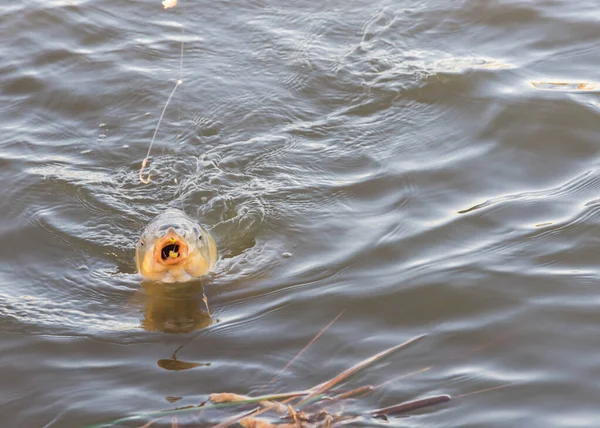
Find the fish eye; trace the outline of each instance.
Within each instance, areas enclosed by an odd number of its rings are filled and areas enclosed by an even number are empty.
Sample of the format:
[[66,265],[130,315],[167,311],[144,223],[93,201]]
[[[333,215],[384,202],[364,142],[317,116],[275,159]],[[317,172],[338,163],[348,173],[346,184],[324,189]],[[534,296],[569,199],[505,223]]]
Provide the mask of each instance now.
[[200,231],[198,227],[194,227],[193,229],[194,233],[198,236],[198,240],[202,240],[202,234],[201,236]]
[[145,242],[144,241],[140,241],[140,245],[143,246],[145,245]]

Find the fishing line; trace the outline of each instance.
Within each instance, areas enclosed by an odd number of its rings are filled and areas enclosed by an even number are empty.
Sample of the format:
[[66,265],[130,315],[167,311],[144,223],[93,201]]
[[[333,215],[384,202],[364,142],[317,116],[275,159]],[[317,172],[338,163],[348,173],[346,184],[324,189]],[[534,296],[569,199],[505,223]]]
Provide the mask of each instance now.
[[[149,173],[145,180],[143,176],[143,172],[147,165],[153,145],[157,135],[162,120],[170,102],[178,88],[183,82],[182,78],[183,66],[184,38],[183,40],[184,32],[184,27],[182,23],[182,38],[180,52],[180,56],[179,77],[165,104],[161,113],[155,129],[146,155],[142,162],[139,172],[139,178],[142,183],[149,184],[151,180],[151,176]],[[171,8],[176,6],[178,0],[166,0],[162,2],[165,9]]]

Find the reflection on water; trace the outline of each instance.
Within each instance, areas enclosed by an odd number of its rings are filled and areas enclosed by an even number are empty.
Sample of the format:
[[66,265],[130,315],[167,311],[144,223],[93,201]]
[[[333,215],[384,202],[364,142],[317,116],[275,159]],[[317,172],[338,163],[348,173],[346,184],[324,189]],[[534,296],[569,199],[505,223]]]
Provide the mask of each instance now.
[[590,82],[578,82],[544,81],[532,81],[531,84],[534,88],[542,90],[552,91],[567,92],[596,92],[600,91],[600,86],[598,83]]
[[[143,307],[143,318],[140,325],[146,330],[175,334],[190,333],[210,326],[214,323],[210,315],[208,303],[201,281],[194,281],[178,284],[168,284],[145,281],[133,300],[135,304]],[[183,343],[174,350],[170,358],[162,358],[157,361],[157,365],[164,370],[173,371],[180,371],[205,366],[210,366],[211,363],[184,361],[178,357],[179,352],[195,340],[196,336],[186,339],[182,339]]]
[[437,71],[444,71],[448,72],[452,71],[457,72],[463,72],[470,69],[488,69],[492,70],[499,69],[507,69],[514,68],[514,66],[494,59],[484,58],[475,58],[466,57],[462,58],[447,58],[434,62],[433,68]]
[[203,363],[182,361],[173,357],[168,359],[161,359],[157,361],[158,366],[166,370],[179,371],[204,366],[210,366],[210,363]]
[[157,360],[157,365],[162,368],[166,370],[178,371],[182,370],[186,370],[198,367],[205,366],[209,366],[212,364],[207,363],[183,361],[179,359],[178,354],[187,345],[195,339],[193,337],[185,343],[179,346],[173,353],[170,358],[165,358]]
[[149,331],[159,331],[169,333],[189,333],[209,326],[214,322],[207,310],[207,304],[205,300],[201,281],[195,281],[181,284],[165,284],[153,282],[142,282],[142,291],[135,297],[143,306],[143,319],[141,323],[142,327]]

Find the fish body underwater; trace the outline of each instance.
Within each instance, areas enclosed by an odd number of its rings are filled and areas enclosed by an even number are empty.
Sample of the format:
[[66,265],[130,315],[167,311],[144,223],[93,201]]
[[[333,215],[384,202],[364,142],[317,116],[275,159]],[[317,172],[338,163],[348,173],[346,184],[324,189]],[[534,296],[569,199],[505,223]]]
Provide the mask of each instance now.
[[147,280],[169,283],[184,282],[207,275],[216,263],[218,255],[214,239],[206,229],[182,211],[177,209],[169,208],[151,221],[142,233],[136,247],[136,264],[138,272]]

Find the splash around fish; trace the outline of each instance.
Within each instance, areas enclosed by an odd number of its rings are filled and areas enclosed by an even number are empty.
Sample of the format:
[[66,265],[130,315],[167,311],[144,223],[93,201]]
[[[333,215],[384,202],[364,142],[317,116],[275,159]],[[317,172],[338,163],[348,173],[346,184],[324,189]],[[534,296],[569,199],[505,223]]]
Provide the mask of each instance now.
[[182,211],[174,208],[170,208],[156,217],[144,228],[136,247],[136,264],[138,272],[146,279],[153,281],[168,283],[184,282],[207,275],[216,263],[218,256],[215,241],[207,229],[202,226]]

